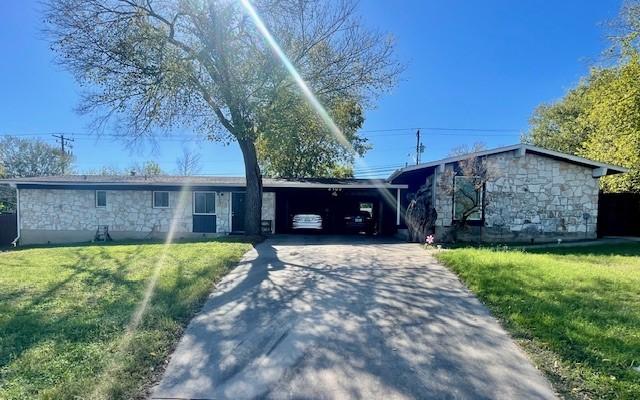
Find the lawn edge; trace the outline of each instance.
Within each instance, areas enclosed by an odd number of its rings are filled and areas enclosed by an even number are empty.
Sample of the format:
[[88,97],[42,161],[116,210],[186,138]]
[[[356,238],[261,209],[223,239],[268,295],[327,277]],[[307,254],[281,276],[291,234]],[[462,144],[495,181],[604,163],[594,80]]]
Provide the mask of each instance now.
[[[554,352],[546,348],[543,343],[533,338],[519,337],[515,336],[510,328],[507,320],[502,317],[496,308],[485,302],[483,298],[469,287],[463,277],[458,274],[454,267],[450,265],[439,257],[435,251],[432,256],[443,266],[453,273],[463,286],[467,290],[476,297],[484,307],[488,309],[491,315],[510,338],[527,357],[538,371],[550,382],[554,391],[559,398],[567,400],[594,400],[596,397],[573,378],[569,372],[569,369]],[[581,389],[580,391],[574,391],[571,387],[577,387]]]
[[138,400],[142,400],[151,399],[151,394],[152,390],[161,380],[179,343],[182,339],[185,333],[187,328],[194,318],[199,315],[210,298],[211,294],[215,292],[219,285],[229,273],[242,264],[249,253],[253,251],[258,244],[267,239],[263,237],[248,237],[245,243],[252,246],[235,262],[229,264],[224,274],[219,277],[216,281],[212,282],[210,290],[206,296],[204,296],[196,311],[191,315],[181,327],[180,330],[176,336],[176,340],[170,345],[166,357],[160,362],[151,375],[140,387],[134,398]]

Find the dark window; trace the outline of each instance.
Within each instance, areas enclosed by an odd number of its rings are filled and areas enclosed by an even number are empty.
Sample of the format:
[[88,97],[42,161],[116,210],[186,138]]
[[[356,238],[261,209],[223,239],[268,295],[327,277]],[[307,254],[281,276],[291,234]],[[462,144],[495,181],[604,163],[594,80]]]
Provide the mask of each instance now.
[[454,181],[454,195],[453,199],[454,207],[454,220],[462,220],[464,215],[467,215],[467,220],[472,221],[477,221],[482,219],[482,208],[483,204],[482,193],[482,183],[479,177],[465,176],[455,176]]
[[106,191],[96,191],[95,197],[96,199],[96,207],[106,207],[107,205],[107,195]]
[[216,233],[216,215],[193,215],[193,232],[206,233]]
[[215,192],[194,192],[194,214],[215,214]]
[[153,207],[156,208],[168,208],[169,206],[169,192],[164,191],[162,192],[153,192]]

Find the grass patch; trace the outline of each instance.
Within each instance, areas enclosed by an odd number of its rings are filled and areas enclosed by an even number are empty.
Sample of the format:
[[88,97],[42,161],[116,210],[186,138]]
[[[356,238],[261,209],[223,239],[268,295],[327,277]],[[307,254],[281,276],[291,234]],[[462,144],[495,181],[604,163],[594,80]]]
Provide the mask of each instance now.
[[[162,365],[190,318],[198,311],[214,283],[230,269],[252,245],[234,240],[218,240],[206,242],[170,244],[165,248],[163,244],[115,244],[37,248],[0,253],[0,399],[134,398],[143,395],[144,386]],[[137,306],[144,297],[145,289],[158,263],[162,263],[155,292],[137,330],[126,335],[126,328]]]
[[569,398],[637,399],[640,394],[640,373],[633,368],[640,366],[640,243],[616,245],[545,249],[522,251],[497,251],[486,249],[457,249],[438,253],[437,258],[455,271],[472,291],[502,320],[505,327],[532,356],[533,360],[547,375],[560,393]]

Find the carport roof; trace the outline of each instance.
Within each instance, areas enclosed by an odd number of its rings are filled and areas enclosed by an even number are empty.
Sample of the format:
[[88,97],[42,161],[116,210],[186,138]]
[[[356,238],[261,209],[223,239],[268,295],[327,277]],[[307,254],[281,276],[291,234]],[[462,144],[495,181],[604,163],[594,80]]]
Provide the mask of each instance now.
[[[19,186],[23,185],[36,186],[81,186],[85,185],[90,186],[174,186],[213,187],[217,186],[224,187],[246,187],[246,181],[244,177],[204,176],[165,176],[122,175],[116,176],[90,175],[65,175],[63,176],[53,176],[20,178],[0,180],[0,183],[4,183]],[[349,179],[327,178],[280,179],[263,178],[263,186],[267,188],[352,188],[356,189],[371,188],[407,188],[405,184],[393,184],[381,179]]]

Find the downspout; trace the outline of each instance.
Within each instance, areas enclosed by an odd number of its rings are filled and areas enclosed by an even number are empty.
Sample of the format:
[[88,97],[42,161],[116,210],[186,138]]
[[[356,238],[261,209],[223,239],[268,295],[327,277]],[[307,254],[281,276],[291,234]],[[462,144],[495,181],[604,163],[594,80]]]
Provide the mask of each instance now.
[[400,226],[401,221],[400,196],[400,188],[397,188],[396,191],[396,226]]
[[20,216],[20,193],[18,188],[16,185],[16,217],[17,231],[17,235],[15,239],[13,240],[11,244],[15,247],[16,247],[20,238],[21,229]]

